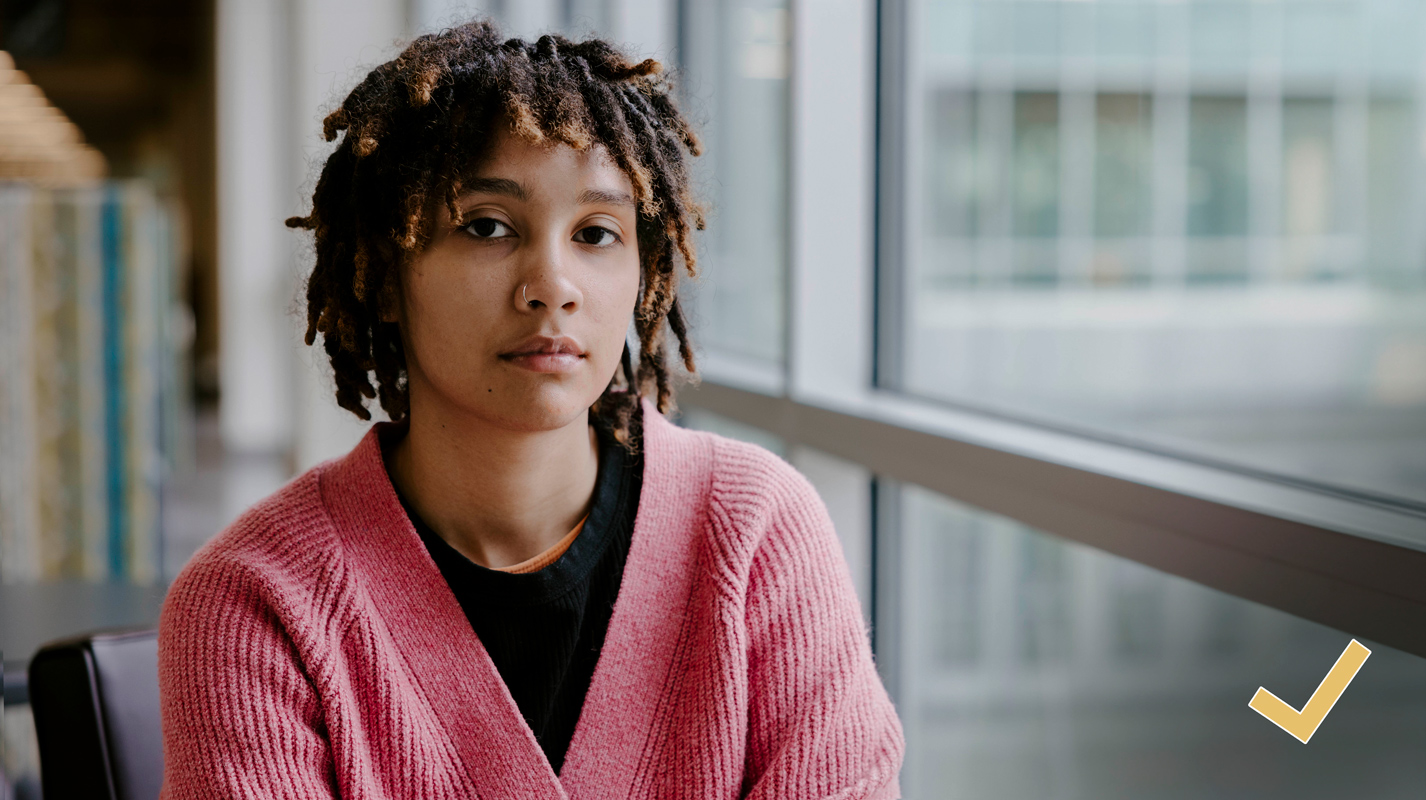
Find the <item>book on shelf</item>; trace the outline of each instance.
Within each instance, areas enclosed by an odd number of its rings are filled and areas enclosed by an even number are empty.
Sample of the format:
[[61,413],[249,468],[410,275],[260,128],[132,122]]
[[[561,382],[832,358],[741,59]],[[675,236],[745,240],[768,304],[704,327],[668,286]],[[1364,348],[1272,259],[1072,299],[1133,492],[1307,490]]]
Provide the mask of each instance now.
[[184,460],[187,404],[180,325],[173,318],[187,319],[178,297],[177,226],[172,211],[144,182],[112,181],[79,187],[45,188],[15,184],[0,186],[0,225],[4,298],[0,307],[0,368],[7,377],[0,405],[0,575],[7,582],[76,578],[152,583],[162,579],[162,484],[175,459]]

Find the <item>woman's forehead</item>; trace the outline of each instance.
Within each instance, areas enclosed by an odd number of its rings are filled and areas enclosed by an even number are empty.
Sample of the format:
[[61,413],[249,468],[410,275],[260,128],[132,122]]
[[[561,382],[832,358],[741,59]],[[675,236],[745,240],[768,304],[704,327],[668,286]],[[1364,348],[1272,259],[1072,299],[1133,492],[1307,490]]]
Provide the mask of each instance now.
[[616,163],[604,145],[595,143],[583,150],[558,141],[532,142],[507,130],[492,136],[480,158],[461,180],[461,195],[479,192],[509,195],[522,200],[527,199],[539,189],[556,185],[579,192],[600,192],[633,198],[633,182]]

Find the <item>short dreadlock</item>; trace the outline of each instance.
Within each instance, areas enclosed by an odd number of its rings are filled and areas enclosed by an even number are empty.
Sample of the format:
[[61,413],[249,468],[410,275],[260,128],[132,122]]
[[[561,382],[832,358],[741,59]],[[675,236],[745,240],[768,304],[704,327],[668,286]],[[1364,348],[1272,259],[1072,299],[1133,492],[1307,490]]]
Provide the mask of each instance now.
[[513,133],[533,143],[563,143],[582,151],[602,144],[633,185],[638,205],[637,240],[642,272],[641,293],[633,319],[641,348],[635,371],[627,344],[621,360],[622,388],[617,376],[595,404],[594,411],[610,421],[618,439],[628,447],[638,419],[637,396],[652,383],[660,413],[671,411],[672,397],[665,355],[664,322],[674,331],[683,365],[693,373],[693,356],[677,294],[676,262],[680,260],[691,277],[697,273],[691,230],[704,228],[703,210],[693,195],[686,157],[702,153],[699,140],[670,97],[671,87],[653,58],[636,63],[599,38],[578,42],[548,34],[533,42],[502,38],[493,22],[479,20],[415,39],[398,57],[373,69],[323,123],[327,142],[346,134],[326,161],[314,192],[312,214],[288,219],[286,225],[315,231],[316,264],[307,286],[308,346],[320,332],[334,371],[338,404],[365,420],[371,418],[365,400],[377,397],[390,419],[401,420],[410,412],[406,365],[398,323],[382,321],[380,311],[394,269],[426,248],[441,202],[457,218],[461,179],[480,160],[498,120],[507,120]]

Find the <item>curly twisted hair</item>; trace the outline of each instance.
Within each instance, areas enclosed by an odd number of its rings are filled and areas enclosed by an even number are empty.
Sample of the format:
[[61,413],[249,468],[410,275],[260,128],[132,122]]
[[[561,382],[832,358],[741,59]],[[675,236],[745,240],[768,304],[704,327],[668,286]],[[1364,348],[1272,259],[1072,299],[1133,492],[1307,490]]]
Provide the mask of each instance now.
[[619,441],[629,447],[639,422],[638,397],[652,385],[661,414],[673,408],[663,328],[672,328],[685,369],[696,370],[677,290],[677,263],[696,276],[692,230],[704,228],[704,211],[693,195],[686,156],[701,154],[699,139],[675,106],[660,64],[651,59],[635,63],[609,43],[595,38],[576,43],[559,35],[503,40],[493,22],[480,20],[417,38],[396,58],[375,68],[323,122],[327,142],[346,134],[326,161],[315,188],[311,215],[287,219],[287,225],[315,233],[316,264],[307,284],[307,345],[313,345],[319,332],[334,371],[338,404],[367,421],[366,399],[377,398],[391,420],[402,420],[410,410],[405,358],[398,323],[381,321],[381,309],[400,265],[426,248],[442,205],[455,218],[463,179],[482,157],[495,124],[505,120],[515,134],[533,143],[563,143],[582,151],[601,144],[632,183],[638,205],[637,240],[642,276],[634,323],[640,346],[636,370],[626,343],[619,371],[592,410],[610,422]]

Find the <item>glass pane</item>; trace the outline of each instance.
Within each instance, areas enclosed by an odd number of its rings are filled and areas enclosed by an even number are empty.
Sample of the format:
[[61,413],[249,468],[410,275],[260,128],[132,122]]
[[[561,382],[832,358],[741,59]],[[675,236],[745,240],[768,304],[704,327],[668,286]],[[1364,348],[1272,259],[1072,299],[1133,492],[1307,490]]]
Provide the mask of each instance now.
[[928,232],[937,237],[964,237],[972,234],[978,226],[978,207],[982,199],[982,183],[977,168],[979,158],[975,94],[960,90],[943,90],[928,98],[927,129],[928,153],[926,223]]
[[[976,49],[977,54],[983,56],[1009,56],[1013,53],[1015,5],[994,0],[980,0],[974,4],[974,24]],[[933,5],[947,8],[962,5],[959,3],[938,3]],[[928,31],[929,34],[940,34],[940,31]]]
[[1059,189],[1059,129],[1058,96],[1050,93],[1022,93],[1015,96],[1014,115],[1014,163],[1013,182],[1014,202],[1013,233],[1023,237],[1054,236],[1058,231]]
[[1253,44],[1251,6],[1249,0],[1200,0],[1190,6],[1189,47],[1194,70],[1199,76],[1242,76],[1246,70]]
[[700,191],[712,211],[699,248],[703,278],[689,286],[695,340],[704,348],[779,363],[784,351],[786,261],[789,16],[785,0],[719,0],[686,4],[683,29],[686,49],[685,104],[701,125],[705,154],[695,161]]
[[1095,251],[1092,266],[1092,282],[1100,286],[1149,281],[1148,237],[1151,232],[1152,126],[1152,97],[1140,94],[1102,94],[1097,97],[1095,128],[1094,218]]
[[1038,60],[1054,60],[1059,54],[1061,20],[1060,15],[1062,3],[1058,0],[1023,0],[1010,5],[1010,12],[1013,16],[1013,26],[1014,54],[1017,60],[1033,61]]
[[1207,0],[1187,4],[1109,0],[1085,5],[1012,0],[911,0],[907,91],[904,189],[909,221],[901,277],[903,315],[883,321],[886,340],[899,344],[896,390],[1402,504],[1426,509],[1426,225],[1425,37],[1401,35],[1426,23],[1422,4],[1389,0],[1304,0],[1294,3]]
[[1301,75],[1315,75],[1330,78],[1346,63],[1362,58],[1358,41],[1352,34],[1353,28],[1363,23],[1355,7],[1361,3],[1316,0],[1312,2],[1297,2],[1284,4],[1283,58],[1290,73]]
[[1098,237],[1140,236],[1148,234],[1151,166],[1151,97],[1137,94],[1103,94],[1097,97],[1095,187],[1095,232]]
[[1370,64],[1374,77],[1390,80],[1405,78],[1408,82],[1420,69],[1420,49],[1422,17],[1426,15],[1426,5],[1416,0],[1376,0],[1367,4],[1363,10],[1364,40],[1371,43],[1364,54],[1365,60]]
[[1193,236],[1244,235],[1247,231],[1247,110],[1245,97],[1193,97],[1190,102],[1189,139],[1189,234]]
[[1372,653],[1306,747],[1247,706],[1260,685],[1300,709],[1352,638],[1348,635],[1037,531],[917,488],[902,491],[900,575],[893,588],[902,614],[896,650],[878,653],[883,668],[891,670],[909,748],[901,783],[906,796],[926,800],[958,798],[1236,798],[1310,800],[1349,797],[1413,798],[1426,793],[1426,660],[1367,641]]
[[1095,9],[1096,34],[1095,39],[1096,49],[1101,59],[1114,59],[1131,61],[1150,58],[1155,50],[1156,35],[1153,5],[1139,0],[1102,0]]
[[1246,98],[1194,97],[1190,100],[1188,196],[1189,281],[1245,280],[1247,272],[1247,253],[1245,236],[1248,232],[1247,107]]
[[1402,97],[1381,96],[1372,99],[1369,107],[1368,128],[1367,168],[1368,208],[1367,269],[1371,271],[1373,281],[1387,285],[1411,280],[1419,244],[1417,233],[1421,228],[1421,221],[1413,216],[1414,201],[1420,190],[1420,183],[1410,170],[1402,169],[1397,155],[1416,146],[1415,136],[1417,128],[1415,104]]
[[1331,278],[1332,269],[1346,267],[1350,261],[1333,251],[1328,235],[1341,229],[1345,214],[1335,206],[1334,199],[1340,195],[1334,188],[1334,104],[1330,98],[1288,98],[1283,101],[1282,232],[1286,237],[1283,268],[1288,275],[1300,279],[1314,277]]

